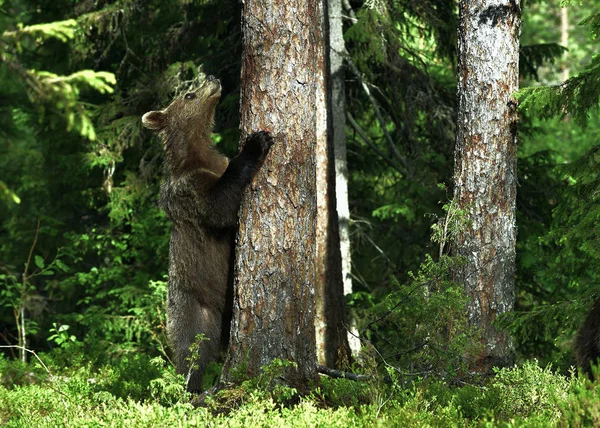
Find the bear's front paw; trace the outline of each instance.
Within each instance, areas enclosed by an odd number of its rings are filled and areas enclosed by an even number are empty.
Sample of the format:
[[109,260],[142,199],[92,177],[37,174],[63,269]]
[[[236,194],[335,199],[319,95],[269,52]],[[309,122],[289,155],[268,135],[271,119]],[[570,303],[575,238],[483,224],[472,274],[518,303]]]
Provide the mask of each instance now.
[[263,159],[266,155],[271,147],[274,143],[274,140],[267,131],[258,131],[260,132],[255,132],[248,136],[244,145],[243,150],[246,154],[256,158]]

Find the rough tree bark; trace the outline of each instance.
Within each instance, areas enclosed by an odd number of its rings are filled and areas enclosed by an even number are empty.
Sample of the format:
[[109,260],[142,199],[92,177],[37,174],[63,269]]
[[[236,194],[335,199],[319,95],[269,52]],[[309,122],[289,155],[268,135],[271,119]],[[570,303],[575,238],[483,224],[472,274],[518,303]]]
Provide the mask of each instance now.
[[296,362],[297,368],[286,373],[286,380],[298,387],[307,386],[316,376],[315,329],[315,227],[316,205],[315,171],[316,111],[315,105],[316,87],[323,59],[316,50],[320,20],[317,0],[246,0],[244,4],[242,26],[244,35],[242,65],[241,118],[242,135],[255,130],[268,129],[275,140],[264,167],[243,199],[234,265],[234,311],[231,329],[229,354],[224,367],[223,381],[234,381],[233,368],[244,368],[246,376],[251,377],[260,373],[260,367],[277,358]]
[[323,41],[316,45],[325,59],[317,93],[317,199],[316,328],[317,354],[319,363],[328,367],[342,368],[350,362],[351,356],[346,325],[344,294],[353,292],[349,269],[349,240],[348,225],[349,215],[347,193],[347,175],[345,145],[345,103],[343,58],[341,54],[344,49],[341,16],[342,8],[340,0],[320,1],[323,21],[322,28]]
[[471,298],[468,310],[471,322],[482,330],[483,354],[477,363],[477,369],[486,370],[495,365],[509,365],[513,359],[513,349],[509,336],[492,325],[498,315],[513,309],[514,302],[516,172],[517,105],[512,95],[518,88],[518,59],[520,24],[520,0],[461,0],[459,4],[460,14],[458,37],[458,115],[455,157],[455,196],[459,208],[465,210],[470,224],[459,235],[454,247],[455,253],[464,257],[468,263],[457,272]]

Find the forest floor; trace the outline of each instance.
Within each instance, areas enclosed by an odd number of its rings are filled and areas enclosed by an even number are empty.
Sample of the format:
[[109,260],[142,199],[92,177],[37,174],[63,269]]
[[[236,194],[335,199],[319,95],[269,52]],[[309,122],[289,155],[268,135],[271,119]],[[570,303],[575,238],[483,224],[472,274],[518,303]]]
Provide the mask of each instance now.
[[534,362],[527,362],[519,367],[499,370],[489,380],[476,384],[448,385],[445,381],[427,379],[414,381],[410,384],[378,380],[359,382],[343,379],[322,378],[319,386],[300,399],[295,390],[278,383],[279,376],[265,376],[236,388],[224,391],[206,401],[202,407],[195,407],[183,390],[182,377],[174,375],[171,368],[161,359],[138,356],[121,358],[119,363],[94,368],[82,361],[73,361],[73,365],[59,373],[55,362],[49,360],[44,368],[37,361],[25,364],[0,358],[0,425],[8,427],[172,427],[176,426],[247,427],[354,427],[395,426],[410,427],[433,426],[528,426],[536,427],[565,426],[600,426],[600,387],[572,374],[566,376],[555,372],[551,367],[541,368]]

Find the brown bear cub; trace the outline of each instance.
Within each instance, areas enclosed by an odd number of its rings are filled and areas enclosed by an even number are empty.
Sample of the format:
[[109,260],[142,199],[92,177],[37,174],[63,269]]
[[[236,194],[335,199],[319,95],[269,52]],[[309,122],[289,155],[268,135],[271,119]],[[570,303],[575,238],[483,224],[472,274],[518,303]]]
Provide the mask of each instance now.
[[[197,392],[202,390],[202,376],[207,364],[217,359],[227,346],[232,312],[232,253],[240,203],[243,192],[261,166],[273,142],[267,131],[254,133],[247,138],[241,152],[230,161],[213,147],[210,135],[213,125],[216,106],[221,94],[221,83],[210,75],[199,88],[175,99],[165,110],[148,112],[142,117],[143,124],[148,128],[158,132],[164,145],[165,154],[166,178],[161,188],[160,205],[173,223],[169,254],[169,272],[167,306],[167,334],[174,353],[177,371],[187,376],[187,391]],[[189,369],[190,346],[201,332],[208,340],[200,342],[198,369]]]
[[595,301],[591,310],[577,332],[574,349],[575,353],[576,362],[579,368],[592,380],[594,379],[591,364],[599,364],[600,352],[600,298]]

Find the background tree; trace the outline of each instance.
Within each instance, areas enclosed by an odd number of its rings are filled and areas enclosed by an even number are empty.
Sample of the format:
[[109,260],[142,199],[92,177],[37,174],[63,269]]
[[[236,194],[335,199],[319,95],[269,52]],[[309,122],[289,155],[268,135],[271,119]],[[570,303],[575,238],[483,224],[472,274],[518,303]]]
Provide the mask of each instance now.
[[518,88],[518,63],[520,20],[520,6],[518,1],[504,6],[488,1],[463,1],[459,3],[460,17],[458,31],[458,112],[455,157],[455,197],[459,209],[464,210],[469,225],[458,234],[454,249],[456,253],[465,258],[467,262],[457,273],[470,298],[468,309],[471,322],[481,330],[484,352],[477,364],[482,369],[511,364],[513,360],[513,349],[509,336],[493,325],[497,316],[513,309],[515,291],[514,287],[516,231],[515,216],[517,174],[516,170],[517,106],[513,94]]
[[[345,104],[343,56],[345,49],[342,30],[342,5],[340,0],[318,3],[323,10],[321,14],[323,21],[323,41],[317,44],[317,49],[323,49],[322,76],[317,94],[318,105],[316,185],[317,192],[316,307],[316,327],[317,355],[320,364],[333,368],[349,363],[351,356],[349,340],[356,344],[356,332],[349,332],[350,324],[345,313],[345,295],[352,294],[352,282],[350,274],[349,212],[348,207],[346,151],[345,142]],[[356,345],[354,351],[359,351]]]
[[317,135],[316,99],[319,82],[323,80],[324,48],[316,45],[323,42],[321,8],[316,0],[279,1],[252,0],[244,2],[241,110],[241,125],[244,135],[254,130],[268,129],[276,140],[264,167],[242,201],[234,273],[234,308],[229,353],[225,366],[224,377],[226,381],[236,381],[235,374],[251,377],[259,375],[262,367],[277,359],[292,361],[296,366],[287,371],[286,380],[303,389],[316,377],[315,328],[315,229],[316,209],[315,154]]

